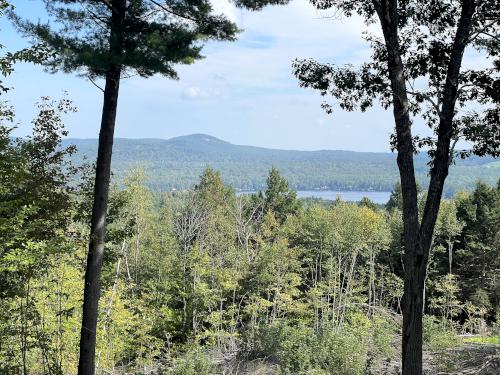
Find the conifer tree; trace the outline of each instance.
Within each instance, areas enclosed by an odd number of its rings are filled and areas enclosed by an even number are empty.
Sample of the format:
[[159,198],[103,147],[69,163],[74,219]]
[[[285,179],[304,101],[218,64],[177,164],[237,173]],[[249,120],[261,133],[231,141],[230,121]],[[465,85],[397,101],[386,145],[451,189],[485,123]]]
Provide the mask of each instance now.
[[45,0],[50,22],[45,23],[28,21],[15,14],[11,15],[19,29],[25,34],[49,47],[53,52],[53,56],[44,63],[49,71],[78,72],[92,81],[97,78],[104,78],[103,103],[96,168],[89,248],[86,273],[80,348],[79,374],[93,374],[99,297],[100,293],[100,278],[104,249],[112,150],[118,101],[120,81],[125,75],[134,74],[147,78],[157,73],[174,80],[178,78],[173,64],[191,64],[202,57],[201,52],[203,40],[233,40],[238,30],[236,26],[223,15],[214,14],[210,1],[204,0],[166,1],[158,0]]
[[296,192],[290,189],[287,180],[281,176],[278,170],[274,167],[272,167],[267,178],[267,187],[264,196],[264,212],[271,211],[279,222],[279,223],[283,223],[286,219],[288,215],[296,213],[299,207],[299,203],[296,198]]

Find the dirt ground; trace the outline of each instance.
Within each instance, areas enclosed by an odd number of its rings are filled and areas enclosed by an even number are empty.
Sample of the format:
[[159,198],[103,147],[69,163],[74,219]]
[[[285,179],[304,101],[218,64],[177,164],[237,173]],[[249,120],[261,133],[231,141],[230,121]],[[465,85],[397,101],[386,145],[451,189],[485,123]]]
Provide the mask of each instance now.
[[[444,361],[439,365],[440,359],[435,367],[438,371],[432,373],[437,374],[492,375],[500,375],[500,345],[475,344],[471,343],[465,343],[462,347],[449,351],[444,357]],[[436,364],[436,358],[432,358],[431,362]]]
[[[496,345],[465,343],[459,347],[440,353],[430,353],[428,350],[424,351],[424,375],[500,375],[500,345]],[[257,361],[233,363],[223,374],[240,375],[274,375],[277,371],[277,365],[273,364],[268,361],[256,360]],[[383,359],[373,364],[367,373],[371,375],[397,375],[401,373],[400,355],[395,351],[394,357]]]
[[[464,343],[459,347],[440,353],[432,353],[427,350],[424,351],[424,374],[429,375],[496,375],[500,375],[500,345],[477,344],[471,343]],[[396,355],[392,358],[388,358],[377,363],[371,370],[371,374],[376,375],[395,375],[401,373],[400,355]]]

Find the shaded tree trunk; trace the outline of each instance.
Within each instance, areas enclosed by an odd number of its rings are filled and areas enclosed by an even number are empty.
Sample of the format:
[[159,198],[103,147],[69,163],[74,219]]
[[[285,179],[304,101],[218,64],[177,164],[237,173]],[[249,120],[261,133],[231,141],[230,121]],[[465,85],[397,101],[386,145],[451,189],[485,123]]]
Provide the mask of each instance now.
[[80,354],[78,370],[78,375],[93,375],[95,370],[95,358],[96,334],[98,311],[98,303],[100,295],[100,280],[104,249],[106,229],[106,216],[107,212],[112,150],[120,79],[120,69],[109,70],[106,76],[106,82],[104,94],[104,100],[99,141],[94,191],[94,197],[91,222],[91,228],[86,270],[82,322],[80,342]]
[[452,264],[453,246],[453,240],[451,239],[449,240],[448,241],[448,255],[449,271],[450,275],[452,272]]
[[438,138],[432,167],[430,173],[431,177],[424,211],[419,223],[417,192],[413,160],[413,143],[409,111],[410,105],[407,95],[406,80],[399,41],[398,30],[398,0],[373,1],[382,27],[387,51],[388,70],[393,97],[393,108],[396,131],[397,162],[401,181],[403,203],[404,271],[404,295],[402,301],[403,324],[402,335],[402,375],[422,375],[422,326],[424,289],[428,258],[433,234],[443,192],[444,183],[448,173],[451,158],[450,143],[453,132],[453,120],[455,113],[455,106],[458,89],[458,81],[463,55],[471,28],[473,15],[477,5],[474,0],[464,0],[447,69],[446,81],[440,94],[442,102],[439,125],[437,130]]
[[94,375],[95,369],[96,333],[97,328],[98,308],[100,293],[100,281],[103,258],[106,229],[106,221],[110,180],[112,151],[121,73],[122,68],[119,59],[122,54],[124,25],[126,10],[126,0],[111,0],[111,27],[109,40],[110,56],[113,56],[105,75],[105,84],[96,169],[88,255],[86,268],[80,344],[80,353],[78,369],[78,375]]

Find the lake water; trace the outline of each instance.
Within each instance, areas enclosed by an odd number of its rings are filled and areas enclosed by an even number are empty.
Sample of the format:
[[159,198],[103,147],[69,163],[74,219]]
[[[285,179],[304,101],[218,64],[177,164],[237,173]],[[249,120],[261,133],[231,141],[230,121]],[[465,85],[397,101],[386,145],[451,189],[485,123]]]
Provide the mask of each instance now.
[[335,200],[339,196],[342,200],[347,201],[353,201],[355,202],[360,201],[363,197],[367,197],[375,203],[380,204],[384,204],[388,202],[391,192],[360,191],[342,191],[320,190],[306,190],[302,191],[297,191],[297,196],[300,198],[305,198],[310,197],[315,198],[319,198],[327,200]]
[[[351,201],[355,202],[360,201],[363,197],[367,197],[375,203],[380,204],[384,204],[388,202],[391,192],[362,191],[344,191],[322,190],[299,190],[296,195],[300,198],[319,198],[327,200],[335,200],[339,196],[342,200],[347,201]],[[255,192],[240,192],[237,194],[251,194]]]

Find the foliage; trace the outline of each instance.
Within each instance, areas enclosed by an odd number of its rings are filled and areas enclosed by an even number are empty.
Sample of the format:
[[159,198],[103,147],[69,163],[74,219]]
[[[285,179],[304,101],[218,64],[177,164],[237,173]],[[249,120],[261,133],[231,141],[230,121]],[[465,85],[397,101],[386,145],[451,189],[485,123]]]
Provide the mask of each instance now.
[[216,366],[207,354],[206,354],[200,349],[195,348],[186,353],[174,362],[173,367],[162,373],[162,374],[183,375],[213,375],[217,373],[217,368]]
[[[498,38],[500,34],[498,23],[500,16],[497,1],[481,1],[469,0],[440,2],[430,1],[356,1],[317,0],[312,3],[320,10],[333,8],[349,18],[356,13],[368,24],[378,23],[381,36],[370,33],[364,34],[372,49],[371,59],[358,67],[319,63],[311,59],[294,61],[294,72],[302,86],[318,90],[322,96],[333,96],[341,109],[366,111],[377,100],[384,109],[392,108],[395,130],[391,138],[392,149],[396,150],[401,184],[403,217],[404,275],[402,354],[402,374],[420,374],[422,370],[422,326],[425,285],[436,222],[450,165],[457,156],[464,158],[472,154],[498,156],[500,152],[498,112],[499,104],[498,86],[500,81]],[[424,208],[420,210],[414,164],[414,155],[425,147],[429,156],[429,181]],[[466,47],[475,47],[487,62],[486,67],[468,69],[462,66]],[[416,119],[423,121],[432,131],[431,136],[419,134],[413,125]],[[454,147],[460,138],[475,144],[472,148],[464,152],[457,152]],[[484,114],[478,122],[466,110],[472,110],[479,103]],[[322,103],[326,113],[332,113],[332,106],[328,103]],[[450,247],[450,273],[452,267]]]
[[[394,64],[388,61],[393,53],[400,54],[405,71],[405,88],[409,106],[408,111],[415,117],[420,116],[434,132],[435,136],[427,137],[415,135],[413,139],[415,151],[424,146],[431,147],[430,155],[434,155],[443,102],[442,97],[449,66],[461,13],[467,6],[456,0],[438,5],[432,1],[408,1],[386,6],[398,15],[395,45],[390,45],[388,25],[381,21],[381,26],[384,30],[384,39],[370,33],[365,33],[365,37],[372,47],[371,61],[363,63],[358,67],[347,65],[343,67],[318,62],[312,59],[295,60],[294,71],[302,86],[318,90],[322,96],[333,96],[342,110],[351,111],[358,110],[365,111],[372,106],[377,98],[383,108],[388,109],[392,104]],[[458,76],[459,89],[455,100],[462,109],[474,102],[478,102],[485,106],[483,122],[472,120],[473,115],[468,114],[457,118],[453,125],[453,134],[455,139],[463,138],[476,144],[471,150],[457,153],[463,157],[473,154],[498,156],[498,89],[498,48],[495,42],[499,31],[497,23],[490,21],[498,18],[498,10],[494,1],[484,1],[477,4],[471,1],[473,12],[473,23],[466,43],[480,51],[489,64],[485,69],[472,68],[463,70]],[[368,1],[351,2],[347,1],[321,0],[312,2],[319,10],[336,9],[347,16],[357,13],[363,17],[368,24],[374,23],[384,11],[385,3]],[[322,106],[328,112],[332,112],[332,105],[325,102]],[[429,14],[428,9],[434,9],[435,13]],[[393,147],[397,139],[393,136]]]
[[358,374],[362,373],[366,348],[363,342],[359,340],[360,337],[347,332],[339,333],[332,331],[317,334],[313,329],[303,326],[294,327],[283,324],[274,326],[262,327],[255,338],[257,347],[261,354],[254,351],[252,355],[259,355],[270,356],[276,360],[279,366],[280,373],[287,374],[308,374],[315,373]]
[[[500,235],[498,229],[500,222],[500,191],[498,186],[492,188],[480,183],[471,194],[460,197],[457,204],[457,217],[464,225],[463,229],[458,237],[456,256],[459,267],[458,273],[462,279],[461,286],[467,299],[472,300],[474,299],[487,309],[490,305],[489,316],[495,316],[495,308],[499,307],[498,282],[495,273],[499,268]],[[483,294],[482,298],[474,298],[473,296],[479,297],[478,293]],[[480,290],[487,291],[486,297]]]
[[[394,106],[396,130],[394,138],[403,186],[396,187],[385,210],[365,199],[357,205],[337,200],[331,204],[300,204],[293,189],[325,163],[325,153],[283,152],[233,146],[202,135],[198,157],[181,160],[181,167],[196,166],[186,174],[177,174],[168,187],[193,187],[187,191],[164,194],[147,187],[148,175],[140,170],[131,171],[112,190],[108,215],[101,302],[97,329],[84,332],[81,337],[97,334],[96,368],[103,372],[121,371],[135,373],[148,369],[169,374],[216,374],[228,358],[257,359],[275,364],[280,374],[359,374],[371,372],[376,361],[394,356],[392,342],[399,333],[402,307],[406,318],[426,312],[423,337],[429,351],[442,355],[460,343],[456,331],[481,331],[486,324],[497,324],[500,297],[498,291],[500,203],[500,180],[495,188],[479,183],[474,191],[441,203],[442,188],[453,157],[498,155],[498,22],[499,13],[495,1],[401,2],[313,0],[318,9],[336,8],[346,16],[360,14],[369,25],[379,17],[385,40],[366,34],[373,50],[372,60],[358,67],[323,64],[311,60],[295,61],[294,70],[302,85],[335,97],[342,109],[365,111],[378,99],[384,108]],[[76,148],[63,146],[62,115],[75,110],[67,99],[54,103],[44,97],[38,107],[32,135],[26,139],[12,139],[13,110],[3,105],[0,114],[0,372],[62,374],[76,372],[78,329],[82,316],[82,276],[93,186],[84,175],[79,186],[74,185],[79,170],[70,163]],[[215,15],[210,1],[111,1],[71,0],[45,1],[50,21],[34,23],[15,14],[8,2],[0,0],[0,13],[8,13],[21,31],[43,44],[0,58],[1,73],[6,77],[17,60],[40,62],[50,71],[79,72],[91,80],[106,77],[104,129],[113,134],[119,78],[133,73],[147,78],[157,73],[176,79],[175,64],[190,64],[201,58],[202,43],[208,40],[233,40],[239,29],[222,15]],[[395,160],[387,154],[356,156],[354,163],[364,159],[371,166],[355,169],[346,152],[332,152],[332,168],[317,175],[311,186],[382,189],[393,185],[396,173],[386,167]],[[241,186],[264,189],[256,195],[238,197],[218,170],[200,167],[209,156],[229,149],[219,167],[246,174]],[[461,60],[467,44],[484,54],[492,66],[461,70]],[[408,286],[416,270],[426,291],[423,310]],[[267,4],[285,4],[287,0],[237,0],[236,5],[256,10]],[[420,118],[431,128],[433,136],[411,135],[412,118]],[[190,144],[187,138],[167,143],[177,163]],[[495,179],[497,162],[472,159],[455,166],[491,169]],[[472,150],[455,151],[456,141],[462,138],[474,143]],[[99,166],[108,176],[112,141],[107,143],[109,158]],[[414,172],[429,190],[419,197]],[[108,180],[106,176],[95,184],[106,185],[100,198],[107,202]],[[294,176],[290,182],[272,165],[279,155],[284,176]],[[408,270],[404,301],[401,276]],[[478,103],[483,112],[478,115],[468,110]],[[427,147],[428,156],[412,156]],[[424,176],[429,166],[432,176],[429,184]],[[402,249],[408,254],[403,268]],[[266,182],[261,178],[271,166]],[[8,89],[0,82],[0,92]],[[146,145],[148,156],[154,151]]]
[[[282,374],[358,374],[374,372],[398,353],[392,345],[400,329],[400,304],[402,293],[400,246],[401,215],[397,208],[389,211],[367,204],[360,205],[338,201],[328,205],[313,203],[307,206],[274,204],[270,198],[267,212],[263,213],[265,194],[237,197],[232,189],[225,185],[219,172],[208,167],[192,190],[170,194],[155,193],[146,187],[147,175],[139,169],[130,171],[123,185],[114,187],[111,196],[108,249],[103,270],[102,297],[99,316],[96,362],[98,371],[110,371],[114,368],[131,372],[149,369],[167,374],[216,374],[238,363],[262,363]],[[0,323],[2,371],[22,371],[23,363],[29,371],[53,374],[74,373],[77,359],[78,328],[81,317],[81,291],[88,216],[80,214],[91,198],[86,180],[72,188],[68,179],[62,179],[68,190],[68,215],[63,235],[54,237],[64,252],[53,252],[37,259],[37,272],[26,274],[30,281],[0,304]],[[471,330],[494,308],[490,289],[478,290],[465,300],[459,290],[468,268],[457,261],[451,275],[446,267],[448,254],[437,250],[448,237],[460,250],[462,233],[475,233],[471,225],[455,227],[454,215],[473,194],[460,196],[444,206],[429,274],[426,310],[431,316],[425,323],[426,348],[441,354],[458,343],[456,330]],[[2,165],[13,167],[17,156],[24,158],[22,142],[9,141],[3,149]],[[58,222],[60,216],[51,214],[47,228]],[[282,223],[277,220],[275,210],[285,212]],[[470,317],[461,328],[462,311]],[[279,188],[278,192],[286,197],[290,190]],[[281,183],[283,178],[275,171],[275,180]],[[64,159],[55,159],[61,168]]]
[[[72,251],[71,240],[71,211],[73,207],[71,196],[73,192],[70,182],[78,171],[67,159],[74,151],[73,147],[61,148],[61,137],[66,135],[62,121],[62,115],[75,110],[66,98],[56,103],[44,97],[39,104],[37,117],[33,121],[33,134],[26,139],[15,139],[10,136],[13,129],[8,123],[13,121],[14,114],[11,109],[3,107],[0,128],[0,226],[0,310],[0,337],[3,342],[0,346],[1,371],[16,372],[26,368],[30,362],[29,353],[39,351],[47,358],[41,367],[60,374],[62,363],[62,338],[65,329],[60,320],[68,308],[72,310],[77,306],[71,303],[67,304],[67,296],[63,296],[60,281],[60,273],[52,273],[57,264],[56,259],[68,259]],[[54,321],[53,310],[45,309],[42,302],[53,303],[52,299],[43,297],[49,291],[59,296],[57,307],[59,312],[56,329],[51,326],[52,331],[40,330],[44,325]],[[71,267],[58,269],[62,272],[70,272],[69,285],[78,273]],[[51,284],[52,278],[56,278],[59,282]],[[58,335],[57,344],[53,336]]]
[[7,297],[21,293],[25,283],[43,269],[40,264],[45,265],[48,257],[55,252],[64,252],[65,230],[70,222],[70,195],[72,191],[69,183],[77,172],[67,159],[74,151],[74,147],[60,148],[61,137],[66,135],[61,117],[66,113],[74,110],[70,102],[64,99],[59,102],[53,102],[46,98],[39,103],[37,116],[33,121],[33,134],[25,140],[15,140],[10,137],[12,129],[4,122],[13,120],[13,112],[9,109],[3,109],[0,132],[1,153],[0,168],[2,172],[0,179],[0,240],[3,245],[0,270],[1,297]]
[[487,344],[500,345],[500,336],[482,336],[480,337],[467,337],[462,340],[465,342],[467,342],[481,344]]
[[[274,166],[288,182],[290,188],[297,190],[316,190],[320,189],[348,191],[391,191],[398,180],[394,154],[386,153],[370,153],[343,151],[302,151],[276,150],[235,145],[207,135],[192,135],[165,140],[116,139],[114,143],[113,170],[117,182],[122,183],[128,171],[140,165],[145,171],[147,176],[146,185],[154,191],[165,191],[189,189],[197,182],[207,164],[220,172],[225,183],[237,190],[246,191],[257,191],[265,189],[269,170]],[[452,196],[456,191],[473,189],[477,180],[480,179],[491,186],[495,185],[498,178],[498,162],[491,158],[471,157],[465,160],[457,160],[450,168],[450,175],[445,186],[446,196]],[[76,165],[80,163],[84,157],[93,158],[97,151],[97,140],[71,139],[79,151],[74,157]],[[426,187],[428,183],[427,164],[429,160],[425,153],[415,156],[415,167],[419,186]]]
[[264,194],[263,211],[266,212],[271,211],[281,225],[286,219],[288,215],[292,215],[296,213],[298,209],[298,202],[296,198],[296,192],[290,189],[286,180],[280,175],[278,170],[273,167],[269,173],[266,190]]
[[427,316],[424,320],[424,343],[429,346],[430,350],[434,352],[440,352],[442,353],[451,348],[455,347],[460,344],[460,340],[457,334],[447,325],[450,323],[445,320],[439,320],[431,316]]
[[[50,55],[49,51],[42,43],[16,52],[8,52],[6,55],[0,56],[0,74],[4,77],[9,76],[13,71],[13,65],[17,62],[30,62],[39,64],[46,60]],[[14,8],[10,1],[0,0],[0,17],[3,17],[5,13],[11,12]],[[2,80],[0,80],[0,95],[9,91],[10,87],[6,86]],[[0,43],[0,50],[5,47]]]
[[92,78],[105,76],[111,66],[123,67],[125,74],[137,74],[143,77],[148,77],[158,73],[170,78],[178,78],[173,64],[191,64],[196,60],[202,58],[200,41],[209,39],[222,40],[233,40],[237,30],[236,25],[221,15],[214,15],[210,2],[202,1],[196,3],[165,1],[135,1],[125,7],[122,28],[115,34],[111,34],[116,22],[112,20],[113,6],[118,6],[118,1],[112,5],[106,2],[67,0],[47,2],[47,11],[50,18],[58,24],[57,29],[52,26],[53,22],[37,23],[25,20],[11,12],[11,16],[20,30],[25,34],[34,37],[53,51],[52,56],[43,63],[50,71],[79,72]]

